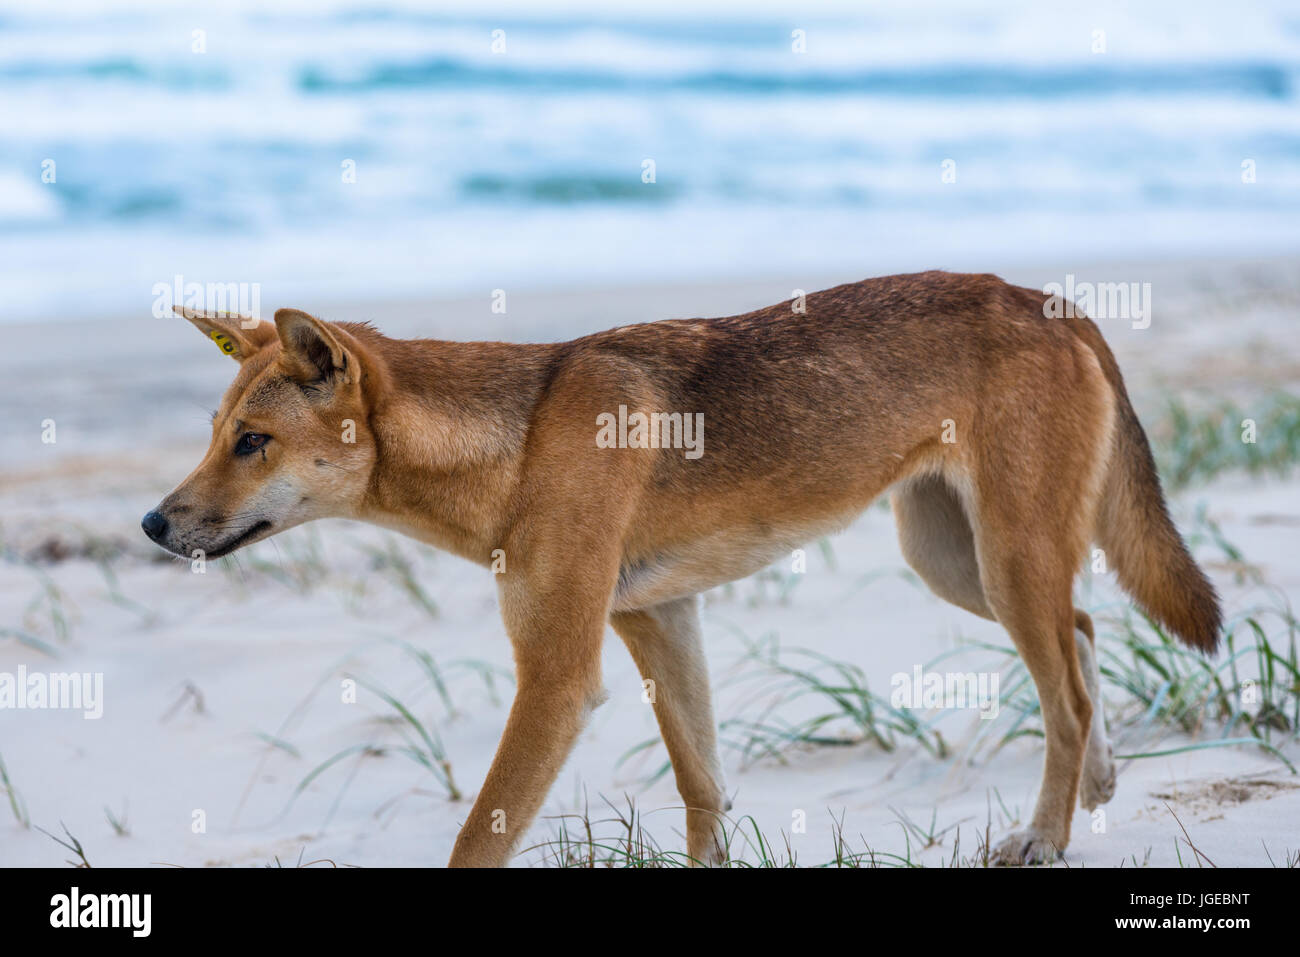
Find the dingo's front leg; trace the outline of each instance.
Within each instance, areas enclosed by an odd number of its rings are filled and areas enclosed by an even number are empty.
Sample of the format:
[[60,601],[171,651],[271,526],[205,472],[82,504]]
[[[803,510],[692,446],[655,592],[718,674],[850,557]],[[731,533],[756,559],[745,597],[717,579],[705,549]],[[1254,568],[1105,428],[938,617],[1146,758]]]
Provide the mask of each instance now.
[[615,613],[610,622],[623,638],[644,679],[654,682],[653,706],[686,809],[688,854],[693,862],[712,866],[725,862],[727,854],[723,814],[729,808],[717,748],[709,678],[701,641],[697,598],[693,596],[637,611]]
[[514,653],[518,686],[506,728],[483,787],[457,839],[450,862],[454,866],[504,866],[542,804],[590,713],[604,698],[601,676],[601,648],[620,566],[624,540],[638,496],[656,461],[642,449],[610,449],[596,445],[597,414],[630,399],[627,371],[602,359],[572,364],[550,384],[546,399],[533,414],[528,435],[528,449],[502,530],[506,566],[498,581],[502,612]]
[[454,846],[449,866],[494,867],[506,866],[518,842],[532,822],[581,731],[591,710],[603,700],[600,660],[608,595],[592,598],[549,594],[536,598],[517,594],[517,588],[502,582],[503,611],[515,653],[517,690],[503,736],[484,784]]
[[601,674],[601,651],[620,559],[620,524],[626,521],[626,507],[617,508],[611,495],[599,510],[563,489],[539,489],[527,498],[526,520],[518,522],[503,544],[508,563],[499,580],[501,611],[514,651],[517,689],[505,730],[484,784],[453,848],[451,866],[504,866],[537,813],[592,710],[605,699]]

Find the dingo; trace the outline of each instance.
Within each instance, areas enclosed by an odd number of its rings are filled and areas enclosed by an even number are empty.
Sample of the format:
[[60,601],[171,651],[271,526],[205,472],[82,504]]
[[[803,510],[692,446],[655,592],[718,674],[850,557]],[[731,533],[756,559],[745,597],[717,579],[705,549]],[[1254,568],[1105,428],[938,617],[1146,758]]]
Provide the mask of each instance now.
[[[499,582],[500,607],[516,660],[518,688],[494,762],[453,849],[451,865],[504,865],[539,809],[592,708],[602,702],[601,648],[606,622],[622,637],[643,675],[657,685],[654,707],[686,810],[688,854],[703,865],[720,862],[725,793],[697,612],[697,593],[757,571],[811,539],[843,527],[890,488],[903,554],[940,597],[1005,626],[1038,688],[1046,736],[1045,770],[1033,820],[994,850],[1002,863],[1049,861],[1067,846],[1075,797],[1089,810],[1112,796],[1116,774],[1100,706],[1091,620],[1072,606],[1072,581],[1091,542],[1100,545],[1123,586],[1148,613],[1195,649],[1214,650],[1222,618],[1216,595],[1168,517],[1152,457],[1112,354],[1088,317],[1044,318],[1051,297],[986,276],[930,272],[862,281],[807,296],[805,313],[780,304],[742,316],[652,322],[545,345],[389,339],[367,324],[325,322],[295,309],[277,310],[273,323],[177,309],[241,365],[214,418],[212,444],[198,468],[142,520],[148,537],[177,555],[217,557],[311,519],[333,516],[369,520],[488,566],[498,548],[508,560]],[[697,459],[662,444],[597,442],[602,418],[625,406],[648,423],[656,412],[700,416],[707,438]]]

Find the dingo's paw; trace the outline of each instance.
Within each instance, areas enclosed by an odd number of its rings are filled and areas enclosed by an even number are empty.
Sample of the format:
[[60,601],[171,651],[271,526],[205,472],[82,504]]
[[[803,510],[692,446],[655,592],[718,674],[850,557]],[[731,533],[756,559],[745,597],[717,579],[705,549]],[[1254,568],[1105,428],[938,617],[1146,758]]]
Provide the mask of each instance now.
[[1105,759],[1092,760],[1091,753],[1084,766],[1080,787],[1080,806],[1090,812],[1100,805],[1107,803],[1113,797],[1116,786],[1116,765],[1113,759],[1113,749],[1107,744]]
[[1048,863],[1061,857],[1061,850],[1056,842],[1039,833],[1036,829],[1031,827],[1010,834],[1000,843],[990,856],[990,863],[999,866],[1018,866]]

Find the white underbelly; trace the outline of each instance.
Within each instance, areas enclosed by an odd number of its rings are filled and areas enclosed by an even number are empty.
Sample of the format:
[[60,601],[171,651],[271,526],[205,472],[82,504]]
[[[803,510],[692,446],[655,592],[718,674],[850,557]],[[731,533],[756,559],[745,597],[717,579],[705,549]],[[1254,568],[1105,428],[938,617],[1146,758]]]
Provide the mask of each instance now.
[[807,526],[761,529],[737,529],[710,535],[656,556],[653,560],[623,566],[612,604],[613,611],[630,611],[693,595],[751,575],[792,554],[797,549],[825,535],[840,531],[856,517],[856,513]]

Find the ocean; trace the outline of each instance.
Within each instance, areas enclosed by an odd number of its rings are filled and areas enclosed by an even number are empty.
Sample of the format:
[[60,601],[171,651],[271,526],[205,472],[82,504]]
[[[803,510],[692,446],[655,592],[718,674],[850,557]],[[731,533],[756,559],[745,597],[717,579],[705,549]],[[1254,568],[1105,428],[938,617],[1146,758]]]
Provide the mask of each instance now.
[[0,4],[0,320],[147,314],[162,284],[257,284],[262,304],[473,294],[509,289],[830,273],[861,277],[920,267],[991,270],[1028,263],[1292,253],[1300,240],[1300,4],[1263,1],[1244,5],[1198,2],[1061,4],[960,2],[553,4],[530,4],[73,2]]

